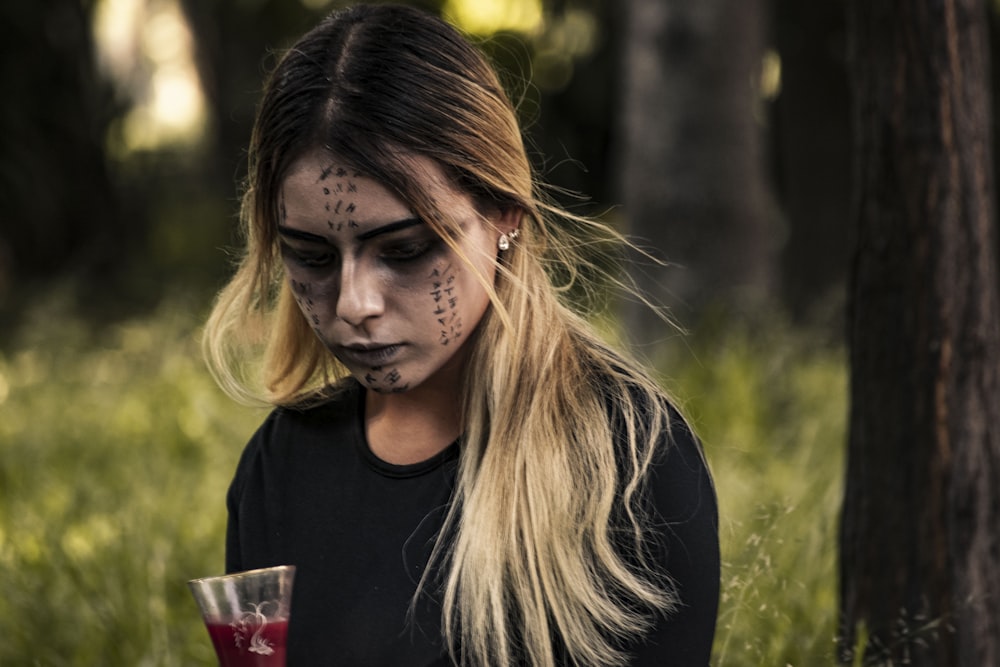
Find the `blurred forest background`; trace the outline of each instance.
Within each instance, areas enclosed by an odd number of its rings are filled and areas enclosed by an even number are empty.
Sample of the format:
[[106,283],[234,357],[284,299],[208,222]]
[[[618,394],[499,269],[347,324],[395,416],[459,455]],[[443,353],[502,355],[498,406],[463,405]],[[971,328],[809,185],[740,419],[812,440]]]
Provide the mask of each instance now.
[[[51,0],[3,3],[0,84],[7,97],[0,110],[0,634],[0,665],[212,665],[213,654],[184,581],[222,571],[224,492],[244,442],[263,416],[261,410],[234,405],[215,388],[199,360],[197,336],[213,295],[230,273],[245,147],[263,78],[280,50],[340,3],[323,0]],[[647,264],[636,278],[689,334],[683,335],[626,305],[614,311],[611,328],[631,332],[686,409],[702,437],[716,477],[722,511],[723,591],[714,665],[812,665],[833,663],[836,628],[836,524],[842,491],[847,389],[842,310],[850,255],[852,149],[844,0],[425,0],[411,3],[443,14],[474,35],[506,73],[539,172],[575,210],[606,217],[644,242],[665,266]]]
[[[689,326],[713,303],[768,299],[799,317],[827,316],[841,299],[848,248],[850,149],[843,1],[670,2],[663,0],[425,0],[413,3],[447,15],[476,35],[508,76],[541,176],[554,185],[592,198],[584,210],[632,217],[637,233],[673,266],[655,282],[670,284],[659,299]],[[78,313],[91,318],[117,317],[156,305],[168,292],[211,293],[230,269],[218,249],[232,243],[238,183],[245,171],[243,154],[262,81],[277,52],[338,3],[321,0],[53,0],[43,3],[7,3],[1,16],[8,36],[0,76],[11,97],[0,118],[3,216],[0,220],[0,309],[5,324],[13,325],[47,288],[69,284]]]

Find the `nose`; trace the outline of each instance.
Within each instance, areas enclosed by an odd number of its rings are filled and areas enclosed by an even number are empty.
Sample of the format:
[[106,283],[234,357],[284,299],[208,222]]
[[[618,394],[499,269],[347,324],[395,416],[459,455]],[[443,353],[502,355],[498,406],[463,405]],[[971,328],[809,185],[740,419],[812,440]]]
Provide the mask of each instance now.
[[367,270],[356,262],[345,261],[342,267],[335,314],[340,319],[352,326],[359,327],[367,320],[381,315],[384,308],[384,301],[381,291],[378,277],[372,271]]

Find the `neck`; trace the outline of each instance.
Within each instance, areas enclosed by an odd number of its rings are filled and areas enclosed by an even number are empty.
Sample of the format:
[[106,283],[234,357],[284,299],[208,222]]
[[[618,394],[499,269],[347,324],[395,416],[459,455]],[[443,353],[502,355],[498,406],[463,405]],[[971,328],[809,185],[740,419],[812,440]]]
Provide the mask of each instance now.
[[457,373],[438,373],[438,377],[428,381],[413,390],[397,394],[383,394],[368,390],[366,394],[365,415],[365,430],[369,445],[374,454],[386,462],[401,465],[417,463],[437,454],[449,446],[461,434],[461,398]]

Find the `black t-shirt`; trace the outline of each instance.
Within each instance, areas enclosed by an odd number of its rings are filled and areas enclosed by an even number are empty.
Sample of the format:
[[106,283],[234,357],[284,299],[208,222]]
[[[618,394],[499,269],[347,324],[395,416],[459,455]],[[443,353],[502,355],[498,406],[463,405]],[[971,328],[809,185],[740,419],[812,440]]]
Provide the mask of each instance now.
[[[440,606],[430,586],[411,611],[411,601],[451,499],[458,457],[457,442],[429,460],[411,465],[393,465],[380,460],[369,449],[364,432],[364,390],[351,380],[334,400],[305,410],[276,408],[246,446],[227,497],[229,517],[225,568],[230,572],[286,564],[296,565],[288,650],[289,667],[317,665],[419,667],[451,665],[441,637]],[[719,561],[716,499],[698,444],[678,416],[672,428],[672,442],[651,472],[650,493],[660,518],[658,538],[667,555],[664,567],[677,587],[682,606],[677,612],[657,622],[652,632],[628,647],[635,657],[631,665],[707,665],[715,626],[719,586]]]

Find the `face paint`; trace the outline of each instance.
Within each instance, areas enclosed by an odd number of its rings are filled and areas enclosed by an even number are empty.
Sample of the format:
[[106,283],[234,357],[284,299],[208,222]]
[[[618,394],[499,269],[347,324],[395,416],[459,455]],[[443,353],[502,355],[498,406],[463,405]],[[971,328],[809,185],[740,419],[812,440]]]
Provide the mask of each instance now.
[[[429,382],[456,381],[464,360],[463,345],[480,321],[489,304],[488,295],[473,269],[400,199],[381,184],[319,152],[297,161],[282,184],[283,218],[279,227],[283,259],[292,292],[302,313],[322,341],[358,380],[374,391],[406,392]],[[463,228],[454,240],[479,273],[492,283],[495,272],[497,232],[481,216],[470,197],[449,184],[440,168],[430,159],[412,158],[417,177],[427,194]]]
[[462,336],[462,322],[461,311],[458,307],[458,297],[455,291],[455,276],[452,265],[449,265],[442,270],[435,268],[431,273],[432,285],[431,295],[435,305],[433,312],[440,327],[440,344],[445,346],[457,343]]

